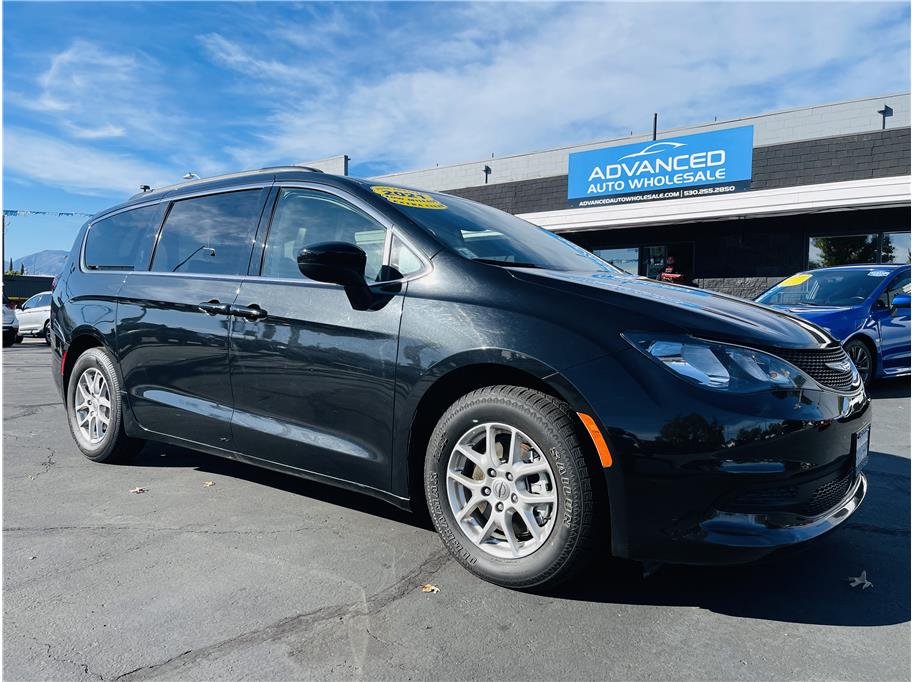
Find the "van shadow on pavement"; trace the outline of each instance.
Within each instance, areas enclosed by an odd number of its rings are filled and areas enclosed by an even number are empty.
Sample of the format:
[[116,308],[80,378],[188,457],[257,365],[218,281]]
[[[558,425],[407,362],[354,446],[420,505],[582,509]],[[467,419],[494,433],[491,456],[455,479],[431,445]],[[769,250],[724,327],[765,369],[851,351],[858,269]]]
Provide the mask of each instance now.
[[870,397],[875,399],[890,398],[908,398],[912,393],[912,383],[909,376],[901,377],[891,378],[875,381],[867,388],[867,392]]
[[[629,561],[595,564],[582,577],[552,596],[594,602],[698,607],[730,616],[812,624],[868,627],[908,622],[910,618],[910,531],[909,526],[910,460],[873,451],[865,470],[869,483],[868,495],[857,513],[839,528],[797,550],[791,550],[753,564],[729,567],[663,566],[643,580],[638,566]],[[848,577],[859,575],[863,569],[874,586],[864,590],[850,587]]]
[[427,515],[413,514],[381,500],[362,493],[356,492],[241,462],[161,443],[151,443],[122,466],[192,468],[201,472],[225,476],[284,491],[393,521],[433,531],[433,527]]
[[[596,559],[583,574],[571,582],[543,593],[550,598],[603,603],[699,607],[730,616],[825,625],[875,626],[907,622],[910,617],[910,533],[909,528],[910,460],[872,451],[866,470],[870,492],[860,510],[843,526],[807,546],[752,564],[732,567],[662,566],[648,578],[643,578],[640,564],[607,557]],[[170,446],[152,445],[137,455],[130,464],[139,466],[188,468],[244,480],[423,529],[433,529],[425,515],[411,514],[371,497],[246,464]],[[858,575],[865,569],[874,587],[864,590],[849,587],[848,577]]]

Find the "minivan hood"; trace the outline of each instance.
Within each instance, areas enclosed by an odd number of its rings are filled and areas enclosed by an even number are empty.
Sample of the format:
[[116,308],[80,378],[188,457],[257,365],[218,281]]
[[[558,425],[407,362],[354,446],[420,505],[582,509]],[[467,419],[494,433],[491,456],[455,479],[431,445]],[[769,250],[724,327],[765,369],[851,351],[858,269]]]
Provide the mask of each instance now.
[[[518,279],[562,290],[592,299],[623,313],[631,325],[641,325],[648,318],[650,328],[666,328],[699,336],[749,345],[788,348],[817,348],[833,344],[834,340],[814,325],[803,320],[744,299],[690,287],[664,283],[640,277],[604,272],[595,273],[513,268],[510,272]],[[625,328],[625,320],[614,320],[621,329]]]

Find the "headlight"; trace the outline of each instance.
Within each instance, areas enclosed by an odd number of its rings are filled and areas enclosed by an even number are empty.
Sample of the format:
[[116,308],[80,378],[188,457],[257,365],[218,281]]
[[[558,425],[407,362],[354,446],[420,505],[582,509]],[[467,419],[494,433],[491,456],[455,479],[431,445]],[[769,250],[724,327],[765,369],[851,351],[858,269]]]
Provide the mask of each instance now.
[[708,388],[738,393],[748,393],[766,390],[783,389],[820,388],[813,379],[796,367],[775,356],[753,349],[697,339],[682,335],[657,335],[629,333],[623,337],[640,351],[688,381]]

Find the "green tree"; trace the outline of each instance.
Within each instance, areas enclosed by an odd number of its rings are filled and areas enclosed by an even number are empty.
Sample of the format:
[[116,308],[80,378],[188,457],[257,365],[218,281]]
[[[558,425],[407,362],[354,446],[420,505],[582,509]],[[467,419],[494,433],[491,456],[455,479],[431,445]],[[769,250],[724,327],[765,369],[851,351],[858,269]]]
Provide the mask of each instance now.
[[889,234],[885,234],[883,237],[881,255],[881,262],[885,263],[894,262],[895,250],[894,246]]
[[820,237],[812,239],[814,249],[809,260],[809,268],[828,267],[856,263],[876,263],[876,239],[866,235],[856,235],[858,236],[834,237]]

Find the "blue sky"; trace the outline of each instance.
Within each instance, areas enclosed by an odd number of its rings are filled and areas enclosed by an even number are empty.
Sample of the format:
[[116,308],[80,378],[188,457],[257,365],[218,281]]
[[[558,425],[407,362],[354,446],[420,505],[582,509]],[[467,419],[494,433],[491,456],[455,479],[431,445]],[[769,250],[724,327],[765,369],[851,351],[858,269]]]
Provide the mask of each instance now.
[[[92,212],[123,200],[142,183],[156,186],[177,181],[188,169],[203,175],[349,154],[352,174],[364,175],[453,163],[598,139],[647,129],[656,110],[662,127],[909,90],[910,20],[908,3],[616,3],[547,4],[539,3],[29,3],[3,3],[4,208]],[[7,228],[6,255],[18,257],[43,249],[69,248],[82,219],[16,217]]]

